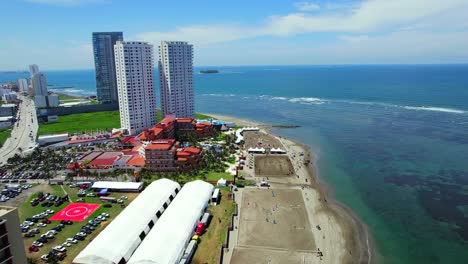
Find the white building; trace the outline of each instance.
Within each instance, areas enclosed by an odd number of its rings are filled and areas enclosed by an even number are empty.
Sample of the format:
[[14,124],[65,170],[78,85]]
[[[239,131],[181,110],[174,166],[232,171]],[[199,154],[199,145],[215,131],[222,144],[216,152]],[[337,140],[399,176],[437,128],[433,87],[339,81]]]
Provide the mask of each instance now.
[[15,103],[17,101],[18,97],[16,93],[7,93],[3,94],[3,101],[6,103]]
[[39,70],[38,65],[34,64],[30,65],[29,64],[29,68],[31,79],[35,74],[39,73]]
[[41,95],[38,95],[34,96],[34,101],[35,107],[39,108],[42,107],[47,107],[47,105],[46,96]]
[[117,41],[114,47],[119,107],[121,128],[125,129],[132,135],[139,133],[143,130],[154,126],[156,122],[156,101],[154,89],[153,72],[154,65],[153,52],[153,46],[145,42],[133,41]]
[[48,95],[47,98],[48,106],[51,107],[58,107],[60,104],[59,100],[59,96],[54,94],[55,95]]
[[18,227],[20,225],[17,208],[4,206],[0,206],[0,263],[27,263],[27,261],[23,242],[23,238]]
[[170,264],[179,263],[198,223],[204,212],[212,195],[214,187],[210,184],[203,181],[198,180],[185,184],[177,196],[140,245],[127,263],[132,264]]
[[162,41],[159,50],[159,61],[158,63],[160,79],[161,108],[164,116],[167,114],[173,113],[177,117],[194,117],[195,111],[194,100],[193,77],[193,46],[188,44],[187,42],[175,41]]
[[167,179],[162,179],[152,183],[111,222],[72,262],[76,264],[81,264],[110,263],[108,264],[126,263],[148,233],[159,220],[176,196],[180,189],[180,184]]
[[20,78],[19,80],[18,78],[18,82],[19,92],[27,92],[29,88],[28,79],[24,78]]
[[47,86],[46,79],[44,74],[39,72],[39,73],[34,74],[34,75],[32,78],[32,86],[34,91],[34,95],[38,95],[47,96],[48,92],[47,91]]

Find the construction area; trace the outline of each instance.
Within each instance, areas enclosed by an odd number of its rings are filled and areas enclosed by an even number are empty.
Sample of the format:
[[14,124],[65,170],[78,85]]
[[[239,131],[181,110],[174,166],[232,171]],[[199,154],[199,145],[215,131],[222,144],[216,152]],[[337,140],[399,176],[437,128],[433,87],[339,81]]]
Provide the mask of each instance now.
[[311,250],[316,248],[302,194],[300,189],[262,189],[248,188],[243,191],[241,205],[242,210],[240,216],[238,240],[232,256],[231,263],[302,263],[303,258],[317,260],[315,251]]
[[255,174],[257,177],[262,176],[290,176],[294,174],[294,170],[291,162],[288,156],[284,155],[255,155],[254,159],[255,161]]

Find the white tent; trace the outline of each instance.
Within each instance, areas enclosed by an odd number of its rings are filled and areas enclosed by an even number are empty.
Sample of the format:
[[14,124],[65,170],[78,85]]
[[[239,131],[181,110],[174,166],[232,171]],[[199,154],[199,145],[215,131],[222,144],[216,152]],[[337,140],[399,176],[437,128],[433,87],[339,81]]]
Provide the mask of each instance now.
[[286,150],[284,150],[280,148],[274,149],[276,148],[271,148],[270,153],[275,154],[286,154]]
[[152,183],[123,211],[74,259],[72,263],[81,264],[111,264],[124,263],[128,261],[131,255],[140,244],[143,238],[150,230],[164,211],[174,198],[180,188],[179,184],[167,179],[162,179]]
[[169,207],[130,259],[129,264],[172,264],[179,263],[186,247],[190,240],[195,228],[206,208],[211,197],[214,188],[211,184],[197,180],[184,185],[182,189]]
[[226,180],[223,178],[219,179],[217,182],[217,186],[226,186]]

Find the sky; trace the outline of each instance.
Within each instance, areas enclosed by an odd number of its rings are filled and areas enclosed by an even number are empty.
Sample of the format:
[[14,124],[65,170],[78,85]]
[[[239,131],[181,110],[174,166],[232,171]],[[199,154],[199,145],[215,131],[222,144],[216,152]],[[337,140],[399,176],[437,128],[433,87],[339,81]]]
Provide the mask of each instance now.
[[329,64],[415,64],[468,63],[468,0],[336,0],[298,1],[276,0],[197,1],[125,0],[1,0],[2,17],[0,31],[0,70],[26,70],[29,64],[38,64],[42,70],[94,69],[91,38],[92,32],[107,31],[123,31],[125,40],[147,41],[155,45],[155,52],[161,40],[174,40],[187,41],[195,46],[194,64],[199,66],[244,65],[306,65]]

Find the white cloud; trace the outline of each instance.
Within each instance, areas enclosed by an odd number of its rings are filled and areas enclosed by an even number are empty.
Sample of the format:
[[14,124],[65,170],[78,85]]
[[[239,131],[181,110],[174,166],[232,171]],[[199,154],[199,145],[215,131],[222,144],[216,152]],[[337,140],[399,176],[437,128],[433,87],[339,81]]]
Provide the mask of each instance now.
[[[330,13],[295,13],[270,17],[261,25],[197,25],[179,26],[174,31],[160,32],[146,32],[135,35],[140,39],[155,43],[161,40],[187,40],[196,44],[203,44],[216,43],[265,36],[287,36],[317,32],[354,33],[370,33],[384,31],[397,31],[426,22],[431,24],[442,23],[450,17],[450,13],[460,10],[468,10],[468,2],[464,0],[391,0],[367,0],[357,5],[352,3],[348,9],[340,9],[336,12]],[[445,20],[438,20],[433,18],[445,18]]]
[[24,0],[27,2],[38,4],[43,4],[61,6],[75,6],[87,4],[102,3],[109,1],[107,0]]
[[295,4],[294,2],[294,7],[301,11],[315,11],[320,9],[320,6],[317,4],[306,2],[296,2]]

